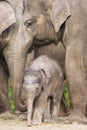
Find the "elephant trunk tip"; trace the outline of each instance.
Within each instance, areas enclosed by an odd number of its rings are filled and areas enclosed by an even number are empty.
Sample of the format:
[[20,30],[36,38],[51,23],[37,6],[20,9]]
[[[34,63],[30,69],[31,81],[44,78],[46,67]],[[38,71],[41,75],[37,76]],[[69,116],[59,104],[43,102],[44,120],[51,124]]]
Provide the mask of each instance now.
[[18,97],[14,98],[14,102],[17,110],[21,111],[22,112],[26,112],[27,111],[27,107],[26,103],[22,103],[21,99],[20,101],[19,99],[21,98],[16,98]]

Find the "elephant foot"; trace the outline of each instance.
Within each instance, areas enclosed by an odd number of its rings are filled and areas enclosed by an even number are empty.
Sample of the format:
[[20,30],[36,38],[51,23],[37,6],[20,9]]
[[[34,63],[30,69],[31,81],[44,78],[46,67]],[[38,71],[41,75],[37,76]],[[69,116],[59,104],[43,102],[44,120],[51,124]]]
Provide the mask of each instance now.
[[32,121],[32,125],[38,125],[42,124],[42,121],[38,119]]
[[50,114],[45,113],[43,116],[43,122],[50,122],[51,116]]
[[87,119],[83,113],[77,110],[78,111],[72,111],[70,115],[68,117],[69,123],[73,123],[71,124],[75,123],[82,124],[87,124]]
[[[6,112],[10,111],[9,112],[11,111],[10,106],[11,105],[7,104],[1,105],[0,103],[0,114]],[[1,102],[1,101],[0,100],[0,102]]]
[[9,109],[0,108],[0,114],[4,113],[9,112],[11,111],[9,107]]
[[42,120],[44,121],[42,122],[49,123],[50,123],[51,119],[47,118],[46,118]]
[[30,123],[29,122],[27,126],[30,127],[33,125]]
[[28,125],[26,126],[31,127],[32,125],[32,121],[28,119]]

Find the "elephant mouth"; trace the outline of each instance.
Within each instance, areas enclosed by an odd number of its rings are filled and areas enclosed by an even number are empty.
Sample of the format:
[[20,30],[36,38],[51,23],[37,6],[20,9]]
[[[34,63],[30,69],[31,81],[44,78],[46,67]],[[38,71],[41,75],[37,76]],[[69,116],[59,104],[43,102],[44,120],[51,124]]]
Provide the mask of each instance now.
[[56,42],[54,41],[46,39],[48,40],[42,40],[34,39],[34,41],[32,45],[29,49],[29,53],[31,53],[33,49],[34,50],[36,48],[37,48],[50,45],[51,44]]

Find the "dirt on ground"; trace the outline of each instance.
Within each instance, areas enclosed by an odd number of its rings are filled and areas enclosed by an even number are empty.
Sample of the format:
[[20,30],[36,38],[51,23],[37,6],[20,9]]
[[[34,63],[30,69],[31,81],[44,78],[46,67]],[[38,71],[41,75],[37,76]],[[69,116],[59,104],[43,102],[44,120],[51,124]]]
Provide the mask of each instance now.
[[42,123],[41,125],[29,127],[27,125],[27,121],[25,115],[22,115],[22,116],[18,114],[19,115],[15,114],[6,113],[1,115],[0,116],[0,130],[87,130],[87,125],[77,124],[76,122],[72,124],[65,124],[62,122],[57,123],[53,122],[49,123]]

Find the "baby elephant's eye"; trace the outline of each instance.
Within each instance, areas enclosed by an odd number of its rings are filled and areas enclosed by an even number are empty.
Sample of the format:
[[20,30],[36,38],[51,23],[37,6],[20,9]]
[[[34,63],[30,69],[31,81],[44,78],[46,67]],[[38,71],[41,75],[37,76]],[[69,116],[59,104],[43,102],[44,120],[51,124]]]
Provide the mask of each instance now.
[[35,22],[31,20],[29,20],[25,22],[26,27],[29,28],[33,26]]

